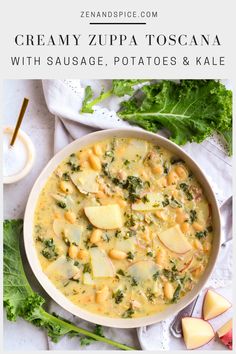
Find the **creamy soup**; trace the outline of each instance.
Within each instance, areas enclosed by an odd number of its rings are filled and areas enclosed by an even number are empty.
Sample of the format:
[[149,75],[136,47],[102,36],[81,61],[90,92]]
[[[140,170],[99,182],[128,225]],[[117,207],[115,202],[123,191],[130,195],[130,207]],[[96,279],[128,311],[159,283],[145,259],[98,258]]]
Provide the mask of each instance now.
[[35,245],[43,271],[55,286],[71,301],[78,306],[94,313],[111,317],[127,318],[148,316],[163,310],[180,299],[195,286],[206,268],[211,250],[213,234],[209,204],[200,185],[184,161],[163,148],[143,140],[124,138],[115,138],[102,141],[77,151],[64,160],[48,179],[46,184],[40,194],[35,212],[34,229]]

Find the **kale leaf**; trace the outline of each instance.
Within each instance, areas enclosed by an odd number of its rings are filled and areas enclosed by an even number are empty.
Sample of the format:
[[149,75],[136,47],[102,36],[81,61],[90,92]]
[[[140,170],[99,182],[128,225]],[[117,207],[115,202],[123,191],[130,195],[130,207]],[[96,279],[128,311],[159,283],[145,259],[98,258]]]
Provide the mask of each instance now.
[[170,133],[170,139],[180,145],[186,144],[188,141],[200,143],[215,132],[219,132],[224,137],[230,154],[232,150],[232,92],[226,89],[225,86],[218,81],[212,80],[182,80],[178,83],[168,80],[164,80],[160,82],[142,87],[143,97],[140,101],[133,96],[129,101],[122,103],[122,107],[118,114],[123,119],[150,131],[155,132],[162,128],[167,128]]
[[115,79],[113,80],[112,81],[112,88],[109,90],[105,92],[102,90],[99,96],[95,98],[94,97],[93,98],[94,94],[90,85],[85,88],[85,94],[80,113],[93,113],[94,111],[93,106],[99,104],[99,103],[113,95],[120,97],[127,95],[131,96],[134,92],[135,91],[134,86],[142,82],[148,82],[148,80],[132,79],[127,80],[125,79]]

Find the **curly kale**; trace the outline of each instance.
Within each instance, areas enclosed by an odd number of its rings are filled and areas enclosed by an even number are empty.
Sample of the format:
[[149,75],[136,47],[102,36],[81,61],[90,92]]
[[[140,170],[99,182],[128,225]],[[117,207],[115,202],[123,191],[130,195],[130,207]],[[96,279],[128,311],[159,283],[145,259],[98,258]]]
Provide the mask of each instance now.
[[220,133],[224,138],[226,142],[229,154],[232,154],[232,92],[226,89],[224,85],[218,81],[212,80],[182,80],[178,83],[168,80],[164,80],[160,82],[145,86],[142,89],[143,96],[141,100],[133,97],[128,101],[122,103],[122,107],[118,115],[123,119],[152,132],[156,132],[162,128],[168,129],[170,133],[170,139],[179,145],[185,144],[189,141],[199,143],[216,132]]

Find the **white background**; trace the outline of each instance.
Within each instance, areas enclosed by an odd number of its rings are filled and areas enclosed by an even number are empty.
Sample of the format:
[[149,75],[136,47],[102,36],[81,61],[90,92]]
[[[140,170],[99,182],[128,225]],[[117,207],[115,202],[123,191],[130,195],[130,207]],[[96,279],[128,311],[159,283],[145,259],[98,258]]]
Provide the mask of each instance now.
[[[123,78],[139,76],[141,78],[213,78],[231,78],[233,67],[235,63],[233,49],[234,0],[200,0],[196,1],[182,0],[150,0],[146,2],[131,0],[122,0],[116,1],[101,0],[97,1],[91,0],[82,1],[72,0],[68,2],[59,0],[42,0],[38,1],[23,0],[11,2],[6,0],[4,7],[2,45],[5,49],[1,58],[2,64],[1,68],[4,78],[33,78],[37,77],[42,78]],[[126,56],[135,55],[169,56],[174,55],[179,57],[186,56],[226,56],[226,66],[219,67],[215,66],[196,67],[179,65],[175,66],[149,67],[138,67],[126,66],[114,68],[110,65],[111,59],[114,55]],[[159,18],[147,20],[147,26],[89,26],[90,19],[79,18],[80,10],[138,10],[158,10]],[[105,55],[109,66],[99,67],[76,67],[70,66],[66,67],[54,66],[10,67],[10,57],[15,55],[36,56],[72,56]],[[173,47],[163,46],[144,47],[143,37],[146,33],[153,34],[185,34],[198,36],[202,34],[219,35],[222,45],[213,47],[199,46],[184,47],[178,46]],[[15,34],[38,34],[50,35],[78,33],[83,35],[82,45],[78,47],[71,46],[67,47],[62,46],[52,47],[17,47],[14,43]],[[87,37],[89,33],[102,34],[119,34],[124,33],[128,35],[134,34],[139,40],[139,46],[89,47]]]

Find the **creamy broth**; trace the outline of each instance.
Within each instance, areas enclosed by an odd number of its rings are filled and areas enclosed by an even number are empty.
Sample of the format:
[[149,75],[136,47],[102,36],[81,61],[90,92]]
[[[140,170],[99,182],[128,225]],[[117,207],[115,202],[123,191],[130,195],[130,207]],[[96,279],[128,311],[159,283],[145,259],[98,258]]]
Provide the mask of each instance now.
[[54,285],[70,300],[78,306],[94,313],[111,317],[127,318],[148,316],[161,311],[176,302],[194,287],[206,268],[210,254],[213,234],[209,204],[200,185],[186,164],[164,148],[139,139],[116,138],[102,141],[77,151],[62,162],[49,178],[40,194],[35,211],[34,230],[35,247],[43,270]]

